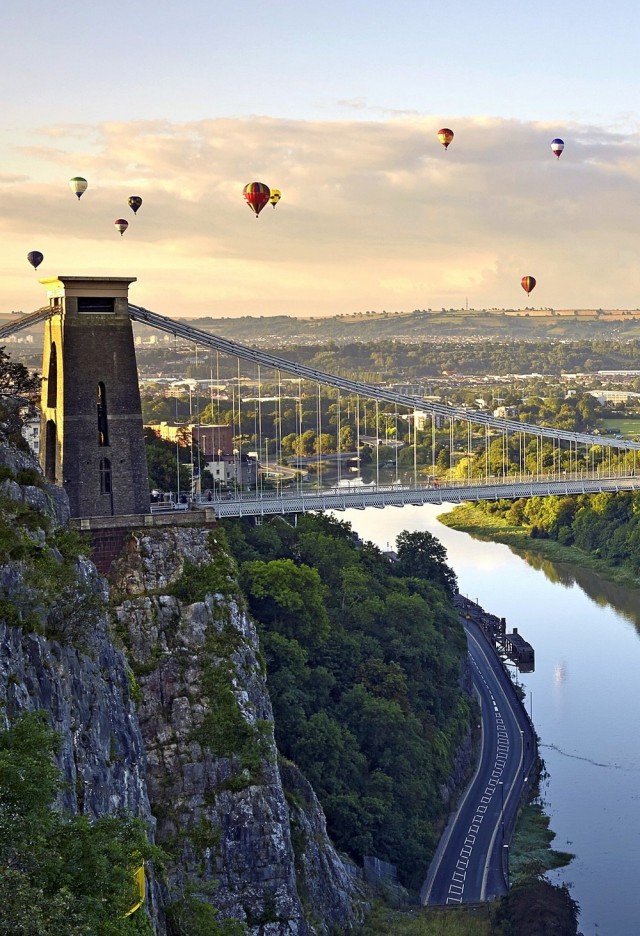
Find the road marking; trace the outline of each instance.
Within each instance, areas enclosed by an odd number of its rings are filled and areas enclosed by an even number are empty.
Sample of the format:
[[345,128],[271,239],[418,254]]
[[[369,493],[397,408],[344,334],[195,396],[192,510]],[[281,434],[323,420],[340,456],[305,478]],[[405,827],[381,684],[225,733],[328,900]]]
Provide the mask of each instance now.
[[447,903],[462,903],[466,878],[466,873],[482,820],[495,793],[502,777],[510,751],[510,743],[504,720],[499,707],[491,691],[490,695],[494,713],[497,737],[493,768],[489,779],[475,811],[475,814],[456,862],[456,870],[453,871],[451,881],[457,883],[449,883],[449,895],[457,895],[447,897]]

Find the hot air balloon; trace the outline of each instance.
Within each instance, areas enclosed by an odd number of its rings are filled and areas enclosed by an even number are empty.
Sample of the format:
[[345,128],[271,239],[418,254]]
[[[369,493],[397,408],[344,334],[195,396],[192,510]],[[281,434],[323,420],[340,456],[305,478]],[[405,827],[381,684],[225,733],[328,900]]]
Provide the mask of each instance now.
[[38,251],[30,251],[27,255],[28,262],[32,265],[35,270],[42,262],[44,258],[42,253]]
[[438,131],[437,135],[439,140],[446,150],[452,141],[454,137],[454,133],[451,129],[443,128]]
[[281,198],[281,194],[280,190],[272,189],[271,194],[269,199],[270,205],[271,203],[274,209]]
[[76,195],[79,200],[82,195],[86,190],[88,186],[88,183],[86,179],[78,176],[79,177],[74,177],[69,180],[69,184],[72,190]]
[[529,275],[522,276],[521,284],[528,296],[536,285],[536,281],[534,277]]
[[557,138],[551,141],[551,149],[558,159],[563,151],[564,147],[564,142],[561,138]]
[[133,211],[135,216],[142,204],[142,198],[139,196],[134,195],[134,196],[129,197],[128,202],[129,206]]
[[266,184],[259,182],[252,182],[244,186],[243,193],[244,197],[248,205],[257,217],[261,211],[270,200],[271,193],[269,188]]
[[120,218],[114,221],[115,226],[122,236],[128,227],[128,222],[126,219]]

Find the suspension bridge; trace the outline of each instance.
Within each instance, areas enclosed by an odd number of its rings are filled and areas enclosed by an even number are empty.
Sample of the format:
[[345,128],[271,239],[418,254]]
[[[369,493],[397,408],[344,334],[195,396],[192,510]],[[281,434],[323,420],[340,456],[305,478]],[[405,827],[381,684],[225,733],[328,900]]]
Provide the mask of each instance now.
[[[178,492],[151,506],[152,511],[162,512],[203,506],[212,508],[218,517],[247,516],[260,517],[280,514],[426,504],[615,492],[640,488],[635,462],[640,442],[531,424],[405,394],[389,388],[330,374],[210,333],[128,302],[129,319],[165,333],[195,349],[196,362],[199,348],[216,355],[215,371],[210,361],[210,413],[219,416],[229,400],[221,393],[219,354],[236,361],[226,382],[231,388],[230,432],[234,446],[228,454],[236,465],[232,483],[203,492],[193,485],[187,496]],[[286,466],[282,442],[287,433],[299,440],[307,430],[316,438],[314,459],[292,458],[293,468]],[[47,320],[55,311],[50,304],[0,328],[0,339]],[[237,468],[250,452],[257,466],[253,483],[238,482]],[[385,444],[393,456],[381,464],[378,451]],[[362,454],[365,445],[371,447],[365,478]],[[349,426],[352,451],[345,444],[342,430]],[[197,452],[198,467],[191,474],[200,478],[201,452]],[[330,405],[320,399],[328,393],[335,395]],[[293,412],[285,413],[286,400],[293,400]],[[397,441],[405,428],[403,443]]]

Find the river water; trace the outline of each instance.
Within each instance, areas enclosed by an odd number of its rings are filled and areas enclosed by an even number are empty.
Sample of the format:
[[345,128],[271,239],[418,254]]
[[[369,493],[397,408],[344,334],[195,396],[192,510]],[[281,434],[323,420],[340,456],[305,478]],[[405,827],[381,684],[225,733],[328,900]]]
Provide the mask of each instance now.
[[476,540],[442,525],[435,517],[451,508],[427,506],[339,513],[363,539],[372,541],[382,549],[393,548],[399,532],[428,530],[446,546],[449,564],[457,574],[460,591],[492,613],[506,618],[508,632],[515,627],[535,648],[536,666],[533,674],[514,674],[525,688],[527,709],[531,712],[548,775],[540,790],[555,835],[554,847],[574,853],[576,858],[566,867],[547,875],[555,883],[566,883],[581,909],[579,927],[584,936],[638,936],[640,929],[640,590],[622,588],[574,566],[547,562],[534,555],[518,556],[504,545]]

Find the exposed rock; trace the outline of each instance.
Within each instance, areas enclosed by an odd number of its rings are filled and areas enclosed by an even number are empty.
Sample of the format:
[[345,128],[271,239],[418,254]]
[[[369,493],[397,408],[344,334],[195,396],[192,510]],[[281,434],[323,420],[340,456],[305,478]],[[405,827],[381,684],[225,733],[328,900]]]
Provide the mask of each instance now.
[[[66,783],[60,802],[66,809],[95,818],[123,810],[145,821],[153,838],[155,821],[151,813],[146,787],[144,747],[131,697],[131,672],[122,653],[114,647],[110,632],[107,585],[89,560],[78,558],[74,568],[64,594],[43,591],[27,560],[5,562],[0,568],[0,593],[4,610],[12,609],[11,621],[0,619],[0,720],[5,727],[24,711],[43,710],[49,713],[51,726],[60,736],[58,763]],[[68,505],[63,489],[45,486],[20,485],[6,478],[1,491],[12,503],[27,505],[42,515],[42,529],[21,528],[10,515],[0,518],[0,523],[10,524],[17,543],[20,537],[31,542],[63,569],[63,557],[58,550],[47,545],[45,528],[56,529],[68,519]],[[32,458],[0,444],[0,463],[15,471],[39,469]],[[148,908],[155,919],[157,912],[157,890],[150,881]]]
[[[187,562],[200,569],[221,557],[211,533],[205,529],[173,529],[135,533],[114,577],[115,588],[124,596],[116,611],[118,631],[123,635],[143,694],[138,714],[147,752],[149,797],[158,821],[157,841],[175,856],[166,899],[170,901],[189,882],[203,896],[213,891],[211,900],[223,916],[246,920],[254,936],[325,933],[335,924],[347,931],[357,920],[356,886],[327,838],[324,817],[311,788],[293,767],[285,771],[297,795],[294,816],[298,854],[294,855],[291,830],[292,815],[282,785],[273,735],[272,714],[255,626],[235,597],[217,594],[189,604],[157,591],[179,582]],[[223,570],[222,582],[233,581]]]
[[[353,866],[342,861],[333,848],[328,848],[325,816],[311,785],[295,765],[289,762],[280,764],[280,773],[289,805],[296,864],[298,890],[309,917],[319,923],[324,931],[328,928],[338,928],[342,931],[346,931],[354,925],[354,899],[358,894],[357,880],[350,871]],[[366,905],[355,903],[355,909],[363,910]]]

